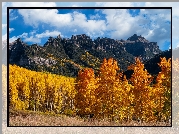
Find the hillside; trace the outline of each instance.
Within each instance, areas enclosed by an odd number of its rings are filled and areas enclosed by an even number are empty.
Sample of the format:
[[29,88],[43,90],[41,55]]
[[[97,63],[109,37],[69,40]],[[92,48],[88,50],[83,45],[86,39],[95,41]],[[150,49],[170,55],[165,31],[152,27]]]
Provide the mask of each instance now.
[[172,57],[172,54],[171,49],[169,50],[161,52],[163,53],[157,54],[152,58],[149,60],[144,62],[145,66],[145,67],[148,71],[150,74],[159,74],[157,73],[161,71],[161,70],[159,66],[158,67],[158,63],[162,60],[159,58],[164,57],[167,59],[167,60]]
[[78,72],[81,68],[88,67],[93,68],[97,72],[101,62],[105,58],[113,58],[117,60],[121,71],[126,71],[128,66],[134,63],[134,58],[139,56],[143,62],[148,61],[156,55],[162,52],[156,42],[150,42],[143,37],[135,34],[126,40],[116,40],[108,38],[103,38],[97,37],[99,38],[92,40],[88,35],[83,34],[81,35],[75,35],[77,36],[72,35],[71,39],[67,38],[61,38],[60,35],[56,37],[58,38],[49,37],[48,41],[42,46],[35,44],[29,45],[23,42],[20,38],[13,42],[9,44],[9,64],[15,64],[19,66],[24,67],[31,70],[40,71],[46,71],[57,74],[68,76],[76,77]]

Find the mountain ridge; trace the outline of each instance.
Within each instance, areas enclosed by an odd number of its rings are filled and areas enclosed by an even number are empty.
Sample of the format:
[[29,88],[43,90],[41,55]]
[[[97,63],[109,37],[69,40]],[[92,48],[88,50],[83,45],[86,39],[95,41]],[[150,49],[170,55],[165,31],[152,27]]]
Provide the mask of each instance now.
[[32,70],[39,71],[46,71],[57,74],[69,76],[77,76],[78,72],[81,68],[88,67],[93,68],[97,72],[101,63],[104,58],[113,58],[117,60],[118,64],[122,71],[126,71],[128,66],[134,63],[134,58],[139,56],[142,61],[146,61],[152,58],[157,54],[162,52],[156,42],[150,42],[140,35],[139,37],[135,34],[126,40],[115,40],[107,37],[103,38],[99,37],[93,40],[85,34],[79,35],[71,35],[71,39],[67,38],[63,38],[59,35],[55,38],[49,37],[48,41],[42,46],[36,44],[28,45],[19,38],[12,43],[9,44],[9,64],[15,64]]

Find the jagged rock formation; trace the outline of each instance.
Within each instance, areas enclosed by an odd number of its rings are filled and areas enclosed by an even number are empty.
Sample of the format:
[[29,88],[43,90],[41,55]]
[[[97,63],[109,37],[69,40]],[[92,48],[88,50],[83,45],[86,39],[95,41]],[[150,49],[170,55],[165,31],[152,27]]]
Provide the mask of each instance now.
[[121,71],[126,71],[128,66],[133,63],[135,57],[140,57],[144,61],[150,59],[161,52],[156,42],[151,42],[147,41],[144,37],[138,36],[135,34],[126,40],[116,40],[108,38],[101,38],[99,37],[93,41],[89,36],[84,34],[80,35],[75,35],[77,36],[72,35],[71,39],[67,38],[61,38],[60,35],[55,38],[49,37],[48,41],[43,45],[45,46],[40,46],[36,44],[30,45],[25,44],[24,42],[19,39],[9,45],[9,64],[16,64],[20,66],[25,67],[32,70],[41,71],[47,71],[63,75],[72,76],[76,76],[79,70],[84,67],[89,67],[94,68],[97,72],[101,62],[105,58],[113,58],[117,60]]
[[14,64],[20,65],[29,64],[27,63],[28,59],[27,55],[25,54],[25,50],[27,46],[27,45],[24,44],[20,39],[19,37],[17,40],[10,44],[9,45],[9,63]]
[[140,35],[141,36],[137,36],[135,33],[134,35],[127,39],[127,41],[122,42],[126,45],[125,46],[126,51],[137,57],[141,57],[141,60],[145,61],[146,60],[150,59],[156,54],[160,53],[162,51],[159,48],[159,46],[157,46],[157,42],[150,42]]

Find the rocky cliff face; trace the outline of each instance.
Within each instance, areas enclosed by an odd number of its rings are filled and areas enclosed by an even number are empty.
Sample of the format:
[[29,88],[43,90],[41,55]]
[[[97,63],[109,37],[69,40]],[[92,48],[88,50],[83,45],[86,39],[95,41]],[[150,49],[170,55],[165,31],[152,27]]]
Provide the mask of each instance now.
[[129,53],[136,57],[141,57],[141,58],[143,61],[147,60],[151,58],[156,54],[160,53],[161,51],[157,45],[157,42],[150,42],[143,37],[142,36],[138,36],[135,34],[127,39],[128,40],[116,40],[108,38],[101,38],[99,37],[93,41],[90,38],[90,37],[84,34],[82,35],[72,36],[71,39],[64,39],[63,42],[65,44],[73,44],[77,47],[81,47],[84,50],[90,51],[93,50],[98,50],[107,53],[110,51],[111,51],[115,53],[115,51],[124,51]]
[[19,65],[28,64],[27,62],[28,58],[25,52],[27,45],[24,44],[20,39],[20,38],[18,39],[12,43],[10,44],[9,45],[9,63],[11,64],[15,64]]
[[157,46],[157,42],[150,42],[143,37],[141,36],[137,36],[135,33],[134,35],[127,39],[127,41],[122,42],[126,45],[125,46],[126,51],[130,53],[136,57],[141,57],[141,58],[143,61],[151,59],[154,55],[159,53],[162,51],[159,48],[159,46]]
[[77,36],[72,35],[71,39],[67,38],[61,38],[60,35],[55,38],[49,37],[48,41],[43,45],[45,46],[40,46],[36,44],[30,45],[25,44],[19,39],[10,44],[9,45],[9,64],[16,64],[20,66],[25,67],[32,70],[41,71],[48,71],[54,73],[70,76],[76,76],[79,70],[84,67],[91,67],[97,70],[97,69],[104,58],[115,58],[118,62],[119,66],[123,72],[125,71],[129,65],[133,63],[135,57],[140,57],[144,61],[152,58],[157,54],[161,52],[156,42],[151,42],[147,41],[144,37],[138,36],[135,34],[126,40],[116,40],[108,38],[101,38],[99,37],[93,41],[89,36],[84,34],[80,35],[75,35]]

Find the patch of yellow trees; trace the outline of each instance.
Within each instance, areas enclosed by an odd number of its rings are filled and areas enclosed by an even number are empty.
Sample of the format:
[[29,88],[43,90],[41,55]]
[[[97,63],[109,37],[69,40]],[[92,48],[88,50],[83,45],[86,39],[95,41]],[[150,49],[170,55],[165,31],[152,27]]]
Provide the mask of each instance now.
[[79,71],[77,79],[48,73],[31,71],[14,65],[9,65],[9,107],[15,109],[27,110],[42,111],[53,111],[56,113],[65,113],[65,111],[69,111],[76,112],[80,115],[95,115],[92,117],[99,119],[107,119],[119,121],[138,119],[138,120],[143,121],[159,120],[159,121],[171,119],[171,59],[161,58],[161,62],[157,65],[161,66],[161,71],[158,75],[154,84],[153,81],[153,77],[144,69],[144,65],[137,57],[134,64],[128,67],[129,70],[133,70],[133,74],[129,80],[127,80],[125,75],[121,72],[116,61],[111,58],[109,59],[104,59],[100,67],[98,76],[94,74],[94,70],[90,68],[85,68]]

